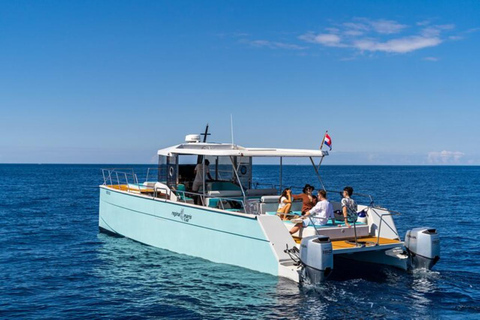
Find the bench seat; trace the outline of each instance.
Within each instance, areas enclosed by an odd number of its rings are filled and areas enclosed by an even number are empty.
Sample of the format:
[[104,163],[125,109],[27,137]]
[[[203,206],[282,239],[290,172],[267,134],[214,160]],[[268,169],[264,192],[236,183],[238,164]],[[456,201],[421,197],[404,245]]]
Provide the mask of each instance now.
[[[319,228],[328,227],[332,227],[335,225],[333,225],[331,220],[328,220],[328,221],[326,225],[315,225],[315,227]],[[286,215],[289,216],[293,216],[298,215],[296,216],[301,216],[301,212],[299,211],[293,211]],[[336,224],[335,226],[340,225],[345,225],[344,220],[335,220]],[[276,212],[268,212],[265,214],[270,215],[275,215],[278,213]],[[361,225],[365,225],[365,223],[361,222],[356,222],[357,227],[358,226]],[[292,224],[294,223],[289,220],[285,220],[284,223],[288,223]]]

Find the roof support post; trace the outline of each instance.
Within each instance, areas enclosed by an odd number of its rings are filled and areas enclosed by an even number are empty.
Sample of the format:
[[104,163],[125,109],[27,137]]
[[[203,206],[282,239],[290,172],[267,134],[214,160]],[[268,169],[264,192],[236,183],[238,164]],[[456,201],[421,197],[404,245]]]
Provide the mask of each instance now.
[[[202,162],[203,170],[202,168],[203,174],[202,180],[203,184],[202,193],[203,193],[202,197],[203,201],[202,200],[204,207],[206,204],[205,193],[206,187],[205,170],[205,157],[203,157]],[[208,129],[208,124],[207,127]],[[205,137],[206,139],[206,136]]]
[[243,197],[244,202],[244,206],[246,206],[246,195],[242,184],[239,176],[238,173],[237,169],[235,165],[234,157],[232,156],[230,156],[230,158],[235,175],[241,189],[241,190]]
[[[322,181],[321,177],[319,173],[319,171],[312,157],[309,157],[310,160],[313,166],[316,173],[317,177],[319,181],[322,186],[322,187],[325,191],[326,189]],[[323,160],[323,155],[322,158]]]
[[283,173],[282,175],[283,167],[283,157],[280,157],[280,168],[279,179],[280,179],[279,184],[279,188],[280,190],[279,189],[280,194],[281,194],[283,186]]

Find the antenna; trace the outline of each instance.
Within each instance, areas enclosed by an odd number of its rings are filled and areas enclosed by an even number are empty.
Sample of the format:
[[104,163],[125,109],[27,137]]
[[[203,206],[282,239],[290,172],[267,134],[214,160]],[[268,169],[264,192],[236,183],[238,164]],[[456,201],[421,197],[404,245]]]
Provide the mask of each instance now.
[[211,134],[209,133],[208,132],[209,126],[208,122],[205,129],[205,132],[200,134],[201,135],[205,136],[203,137],[203,141],[205,144],[207,140],[207,136]]
[[233,148],[234,142],[234,138],[233,123],[233,116],[231,113],[231,134],[232,146]]
[[[205,132],[200,134],[201,135],[203,135],[203,143],[206,143],[207,139],[207,136],[211,134],[209,133],[208,132],[209,128],[209,124],[207,123],[205,130]],[[203,158],[201,155],[198,155],[197,158],[197,164],[200,164],[202,162]]]

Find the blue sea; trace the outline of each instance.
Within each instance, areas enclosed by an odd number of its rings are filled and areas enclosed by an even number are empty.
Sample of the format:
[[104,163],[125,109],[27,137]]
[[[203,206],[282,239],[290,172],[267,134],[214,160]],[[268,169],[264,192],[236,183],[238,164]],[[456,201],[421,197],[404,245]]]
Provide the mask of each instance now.
[[[323,166],[321,170],[323,182],[328,190],[339,190],[350,184],[359,193],[371,194],[377,204],[401,212],[396,218],[397,227],[402,237],[409,228],[420,226],[436,227],[441,237],[441,259],[432,271],[409,273],[392,268],[366,265],[336,267],[333,276],[320,287],[302,286],[289,280],[229,265],[224,265],[147,246],[125,238],[107,235],[98,232],[98,185],[103,182],[100,168],[119,166],[97,165],[24,165],[0,164],[0,318],[49,319],[82,318],[139,319],[254,319],[402,318],[480,319],[480,191],[480,167],[440,166]],[[299,186],[309,183],[318,188],[319,184],[310,166],[286,166],[283,171],[284,185]],[[254,178],[264,183],[278,184],[278,166],[254,166]],[[133,166],[139,175],[146,172],[146,166]]]

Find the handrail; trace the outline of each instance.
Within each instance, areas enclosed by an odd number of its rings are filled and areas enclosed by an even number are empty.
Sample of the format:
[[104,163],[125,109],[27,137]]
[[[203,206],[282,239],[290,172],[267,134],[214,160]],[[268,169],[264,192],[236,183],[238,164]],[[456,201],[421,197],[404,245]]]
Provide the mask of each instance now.
[[[383,217],[385,216],[389,216],[398,215],[401,213],[397,212],[388,210],[389,209],[381,208],[381,209],[387,210],[391,213],[385,214],[379,214],[374,210],[375,208],[380,209],[380,208],[381,207],[375,207],[371,206],[373,207],[367,207],[373,209],[372,211],[380,218],[380,222],[378,228],[377,242],[376,245],[379,245],[380,239],[379,241],[381,232],[382,222],[384,222]],[[400,238],[400,237],[397,230],[396,229],[395,233],[397,236],[399,240]],[[390,227],[391,230],[392,228],[387,224],[389,223],[385,222],[386,225]]]
[[317,235],[320,235],[320,233],[317,228],[313,220],[312,219],[311,215],[306,216],[308,217]]
[[159,168],[157,167],[148,167],[147,170],[145,181],[149,181],[150,170],[153,170],[151,171],[155,170],[159,171]]

